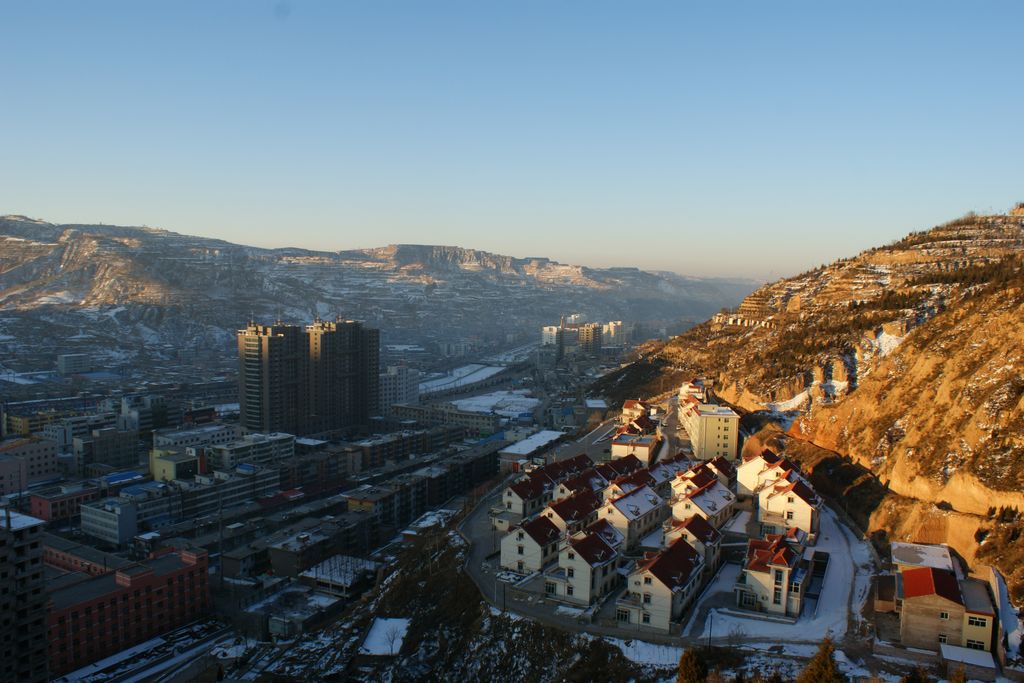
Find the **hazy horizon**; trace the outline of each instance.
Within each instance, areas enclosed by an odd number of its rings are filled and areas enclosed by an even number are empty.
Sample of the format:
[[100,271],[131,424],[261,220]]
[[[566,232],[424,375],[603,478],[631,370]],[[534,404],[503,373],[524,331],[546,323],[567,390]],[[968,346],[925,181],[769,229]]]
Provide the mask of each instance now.
[[693,275],[771,280],[862,251],[967,213],[1001,213],[1024,198],[1019,111],[1024,110],[1016,32],[1024,11],[1019,3],[830,6],[739,3],[711,6],[649,5],[640,9],[608,3],[485,5],[460,2],[380,5],[293,2],[158,5],[114,2],[102,5],[18,3],[0,6],[0,19],[8,29],[0,53],[9,67],[0,78],[12,104],[0,111],[6,163],[0,166],[0,207],[48,221],[152,226],[255,246],[338,250],[401,243],[445,244],[597,267],[628,266]]

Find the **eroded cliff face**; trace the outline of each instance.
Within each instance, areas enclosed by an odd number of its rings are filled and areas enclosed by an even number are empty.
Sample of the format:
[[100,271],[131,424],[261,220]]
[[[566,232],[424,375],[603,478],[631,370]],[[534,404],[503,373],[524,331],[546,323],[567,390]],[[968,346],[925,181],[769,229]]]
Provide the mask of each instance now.
[[819,407],[793,425],[792,435],[848,455],[872,471],[895,493],[927,501],[949,503],[955,510],[985,515],[991,507],[1015,507],[1024,511],[1024,289],[1022,276],[999,287],[989,286],[912,332],[892,355],[884,359],[850,396],[838,404]]

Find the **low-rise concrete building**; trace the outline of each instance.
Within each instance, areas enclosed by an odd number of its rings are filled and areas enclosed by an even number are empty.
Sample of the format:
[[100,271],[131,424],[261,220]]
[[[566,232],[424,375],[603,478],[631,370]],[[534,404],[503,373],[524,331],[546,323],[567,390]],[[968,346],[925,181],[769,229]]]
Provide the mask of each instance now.
[[581,606],[588,606],[612,591],[619,581],[618,568],[620,555],[598,533],[584,532],[570,537],[563,542],[558,554],[558,566],[544,573],[545,593],[549,598]]
[[558,558],[558,547],[562,532],[546,517],[541,516],[515,527],[501,539],[500,567],[522,574],[527,574],[541,571]]

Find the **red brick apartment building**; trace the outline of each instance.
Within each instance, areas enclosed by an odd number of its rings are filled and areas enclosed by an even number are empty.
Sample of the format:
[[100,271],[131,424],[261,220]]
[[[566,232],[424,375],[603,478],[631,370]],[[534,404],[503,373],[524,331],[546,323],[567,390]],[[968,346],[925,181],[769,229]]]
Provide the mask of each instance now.
[[66,574],[51,582],[49,624],[50,676],[60,676],[203,617],[209,607],[208,557],[206,551],[184,551],[168,553],[97,576],[78,572]]
[[31,514],[35,517],[47,521],[53,521],[73,518],[80,515],[80,505],[98,499],[100,494],[99,489],[95,487],[74,485],[72,486],[59,486],[32,493],[30,497]]

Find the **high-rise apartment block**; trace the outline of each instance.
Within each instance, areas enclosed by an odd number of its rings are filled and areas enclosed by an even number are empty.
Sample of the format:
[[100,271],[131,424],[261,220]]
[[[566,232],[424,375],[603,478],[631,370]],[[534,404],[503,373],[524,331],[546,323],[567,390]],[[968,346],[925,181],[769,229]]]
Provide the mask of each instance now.
[[279,324],[268,326],[252,323],[238,334],[240,366],[240,415],[242,426],[248,430],[262,432],[284,432],[297,435],[326,433],[365,424],[379,402],[379,330],[365,327],[357,321],[318,321],[306,326]]
[[47,659],[47,598],[43,570],[43,551],[41,535],[44,521],[3,508],[0,512],[0,681],[15,681],[27,683],[44,682],[48,680]]

